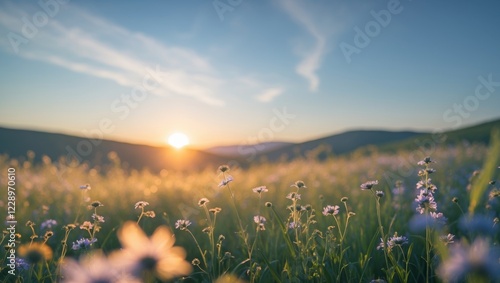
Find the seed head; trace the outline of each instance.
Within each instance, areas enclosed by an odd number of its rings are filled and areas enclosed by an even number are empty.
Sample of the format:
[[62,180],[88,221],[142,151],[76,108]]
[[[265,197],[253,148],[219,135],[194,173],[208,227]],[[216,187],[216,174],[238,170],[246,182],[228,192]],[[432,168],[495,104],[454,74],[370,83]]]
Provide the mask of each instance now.
[[218,171],[222,173],[228,172],[230,169],[228,165],[222,165],[218,167]]
[[91,208],[96,208],[104,205],[99,201],[93,201],[90,205]]
[[210,212],[214,214],[220,213],[222,209],[218,207],[214,207],[216,208],[209,209],[209,213]]
[[45,232],[44,239],[46,240],[53,236],[54,234],[53,232],[49,230],[50,231]]
[[192,224],[191,221],[187,220],[179,219],[181,220],[177,220],[175,224],[175,228],[178,229],[183,230],[187,230],[187,227],[191,225]]
[[211,202],[206,198],[202,198],[198,201],[198,205],[201,207],[205,206],[208,202]]

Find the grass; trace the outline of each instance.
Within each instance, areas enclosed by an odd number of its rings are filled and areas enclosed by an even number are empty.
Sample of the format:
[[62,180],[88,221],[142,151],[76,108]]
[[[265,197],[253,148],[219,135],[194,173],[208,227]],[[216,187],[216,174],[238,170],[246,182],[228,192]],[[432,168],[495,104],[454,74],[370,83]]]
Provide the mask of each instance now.
[[[484,240],[491,248],[485,257],[499,258],[496,246],[500,240],[496,224],[500,211],[497,184],[487,183],[499,176],[497,153],[500,145],[497,137],[488,148],[481,145],[460,145],[434,148],[431,157],[436,163],[416,164],[430,152],[404,151],[382,154],[373,149],[370,154],[332,157],[320,162],[310,158],[278,163],[257,163],[245,169],[231,168],[227,171],[214,168],[193,172],[165,171],[155,174],[148,171],[124,170],[117,155],[108,156],[114,165],[108,168],[89,168],[85,165],[70,166],[63,160],[53,161],[44,156],[42,165],[33,165],[32,153],[23,161],[0,157],[0,186],[6,188],[8,167],[16,170],[16,244],[17,257],[29,261],[24,265],[19,264],[15,277],[8,274],[8,250],[1,251],[1,277],[10,282],[58,282],[78,275],[63,273],[62,266],[72,263],[85,269],[90,264],[88,258],[107,263],[114,261],[119,250],[135,248],[123,238],[127,231],[135,231],[136,237],[148,245],[158,244],[153,236],[149,239],[139,234],[143,231],[148,235],[167,235],[160,227],[168,227],[175,235],[175,245],[184,249],[191,271],[170,276],[162,274],[160,260],[164,255],[151,250],[147,257],[136,257],[135,265],[122,265],[132,277],[145,282],[166,281],[202,282],[243,280],[249,282],[388,282],[435,282],[459,280],[499,280],[498,271],[468,268],[459,279],[447,274],[456,267],[451,259],[467,253],[469,246]],[[430,205],[429,199],[422,202],[422,215],[417,212],[415,199],[420,192],[415,187],[420,180],[426,188],[425,197],[430,192],[438,206],[436,210]],[[366,190],[360,188],[360,184],[376,179],[379,183]],[[472,232],[469,225],[486,222],[486,228]],[[453,233],[453,243],[445,243],[438,238]],[[443,218],[436,219],[431,213],[442,212],[447,222],[437,225]],[[7,216],[7,201],[0,203],[2,218]],[[41,226],[50,218],[58,223],[49,228]],[[9,231],[5,231],[2,244],[8,245]],[[72,245],[82,238],[87,240],[76,249]],[[266,192],[256,193],[252,189],[265,186]],[[128,220],[138,223],[140,229],[135,230]],[[83,184],[90,184],[91,190],[79,189]],[[433,173],[424,170],[432,167],[437,171]],[[28,256],[41,255],[38,261]],[[138,207],[134,207],[138,201],[146,201]],[[79,228],[87,220],[86,229]],[[31,248],[32,254],[21,251]],[[209,202],[198,203],[205,197]],[[473,173],[484,168],[481,174]],[[479,262],[487,267],[489,262]],[[437,189],[430,189],[432,183]]]

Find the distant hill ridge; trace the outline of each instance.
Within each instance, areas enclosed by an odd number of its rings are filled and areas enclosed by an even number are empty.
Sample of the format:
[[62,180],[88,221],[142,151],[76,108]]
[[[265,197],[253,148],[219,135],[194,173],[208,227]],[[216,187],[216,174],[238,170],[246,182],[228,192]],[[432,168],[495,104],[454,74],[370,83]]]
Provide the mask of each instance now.
[[[91,166],[102,166],[112,163],[106,156],[111,152],[116,152],[125,166],[136,169],[148,168],[154,171],[166,170],[192,170],[229,163],[244,165],[263,158],[272,162],[284,157],[289,160],[294,158],[307,156],[310,152],[314,152],[318,158],[325,157],[330,154],[345,154],[368,147],[375,147],[381,151],[394,151],[404,149],[413,149],[417,147],[416,140],[428,139],[432,137],[431,133],[403,131],[361,130],[350,131],[300,143],[292,143],[275,141],[254,145],[239,145],[215,147],[205,151],[186,148],[179,150],[168,146],[160,147],[133,144],[108,140],[92,140],[82,137],[36,131],[4,128],[0,128],[0,154],[5,154],[13,158],[25,158],[28,151],[34,151],[36,155],[35,161],[40,161],[42,154],[56,160],[63,156],[87,163]],[[452,144],[464,141],[485,143],[489,142],[490,134],[493,128],[500,128],[500,119],[468,127],[442,133],[446,137],[445,144]]]

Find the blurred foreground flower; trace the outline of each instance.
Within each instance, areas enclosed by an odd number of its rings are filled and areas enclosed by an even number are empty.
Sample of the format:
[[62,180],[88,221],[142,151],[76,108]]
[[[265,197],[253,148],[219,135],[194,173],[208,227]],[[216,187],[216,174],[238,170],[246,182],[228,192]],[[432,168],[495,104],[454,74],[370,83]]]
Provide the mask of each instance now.
[[175,238],[169,229],[164,226],[158,227],[149,239],[147,236],[135,222],[126,222],[118,232],[118,237],[122,245],[123,249],[112,254],[112,258],[116,260],[119,265],[129,271],[135,276],[140,277],[145,272],[153,272],[159,279],[166,280],[179,276],[187,275],[192,271],[192,267],[190,263],[185,260],[186,253],[183,247],[174,247]]
[[215,283],[244,283],[247,282],[233,275],[223,275],[223,276],[216,279]]
[[498,248],[490,246],[490,243],[486,240],[478,237],[470,246],[463,243],[458,243],[451,246],[451,253],[448,259],[441,264],[437,272],[442,279],[447,282],[460,282],[469,280],[469,282],[499,282],[500,278],[500,261],[499,263],[500,252]]
[[66,259],[62,266],[63,277],[62,282],[86,283],[103,282],[119,282],[123,283],[142,282],[137,279],[127,276],[122,272],[118,268],[113,262],[109,260],[100,252],[96,252],[85,256],[78,262],[72,259]]
[[51,248],[47,245],[43,243],[42,243],[35,242],[31,244],[27,244],[20,246],[18,251],[20,256],[21,257],[25,259],[27,263],[31,264],[35,264],[40,262],[44,260],[48,260],[52,259],[53,253]]

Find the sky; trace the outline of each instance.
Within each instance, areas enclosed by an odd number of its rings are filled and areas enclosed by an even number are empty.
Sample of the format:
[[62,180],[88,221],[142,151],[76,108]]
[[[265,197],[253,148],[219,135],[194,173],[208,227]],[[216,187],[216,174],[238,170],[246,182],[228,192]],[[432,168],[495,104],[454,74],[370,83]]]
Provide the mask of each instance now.
[[460,128],[500,117],[500,33],[500,1],[363,1],[329,0],[302,1],[296,0],[247,0],[181,1],[154,0],[136,1],[23,0],[19,1],[0,1],[0,126],[44,131],[162,146],[170,133],[185,132],[194,148],[235,144],[239,145],[270,141],[300,142],[354,129],[369,129],[435,131]]

